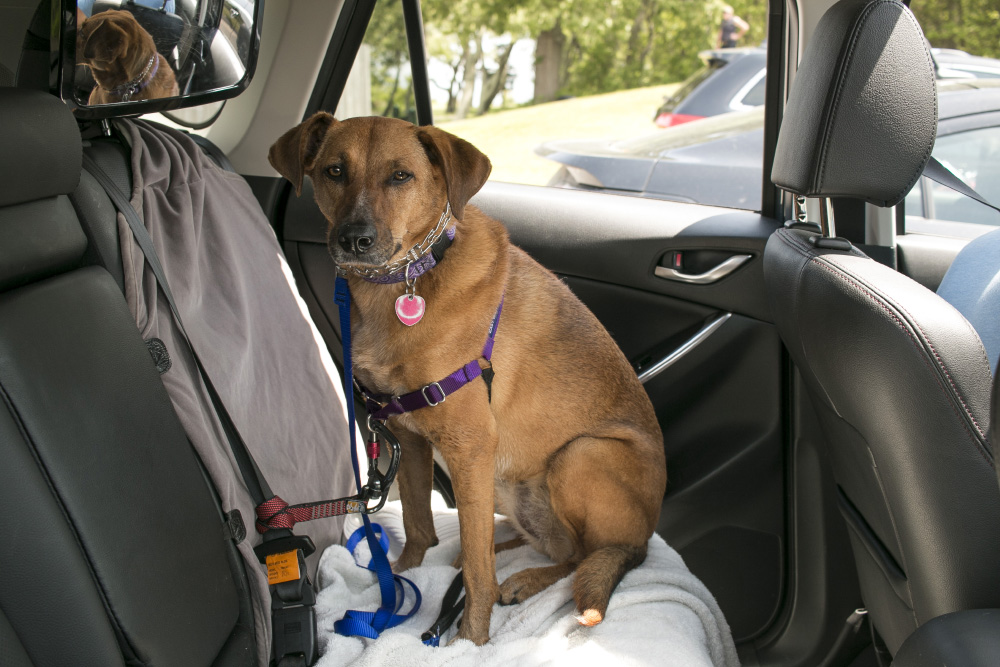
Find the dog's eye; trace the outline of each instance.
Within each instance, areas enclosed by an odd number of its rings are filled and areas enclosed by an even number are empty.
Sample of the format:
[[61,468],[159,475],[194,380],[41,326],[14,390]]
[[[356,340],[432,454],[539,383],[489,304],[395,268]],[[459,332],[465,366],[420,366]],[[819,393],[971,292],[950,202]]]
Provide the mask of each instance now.
[[405,182],[411,179],[413,176],[412,174],[401,170],[394,172],[392,177],[392,181],[397,184]]
[[341,166],[337,165],[334,165],[327,167],[326,172],[329,177],[333,179],[340,179],[343,175],[343,170]]

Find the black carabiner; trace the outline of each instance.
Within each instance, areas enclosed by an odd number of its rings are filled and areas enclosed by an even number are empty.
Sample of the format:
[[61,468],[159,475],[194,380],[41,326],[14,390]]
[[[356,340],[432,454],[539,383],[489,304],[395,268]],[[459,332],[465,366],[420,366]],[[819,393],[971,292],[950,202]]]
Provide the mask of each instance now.
[[378,504],[374,507],[366,507],[363,513],[370,514],[380,511],[386,502],[389,490],[398,472],[401,450],[398,440],[382,422],[370,418],[367,423],[374,437],[382,440],[390,447],[390,460],[388,469],[384,474],[379,470],[377,458],[369,457],[368,481],[362,489],[360,495],[364,501],[378,498]]

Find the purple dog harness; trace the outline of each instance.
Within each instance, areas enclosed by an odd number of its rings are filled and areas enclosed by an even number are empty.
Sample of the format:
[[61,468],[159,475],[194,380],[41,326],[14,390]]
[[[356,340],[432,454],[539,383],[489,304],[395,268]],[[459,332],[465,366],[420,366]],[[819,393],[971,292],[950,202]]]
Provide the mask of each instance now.
[[[403,395],[399,396],[372,394],[355,379],[355,385],[365,399],[366,407],[372,419],[384,421],[389,417],[426,407],[432,407],[444,402],[447,396],[480,377],[485,380],[490,397],[494,372],[490,361],[503,304],[502,298],[493,318],[481,356],[488,364],[485,369],[480,368],[479,359],[474,359],[445,378]],[[431,231],[423,243],[416,246],[407,254],[408,261],[400,266],[391,267],[388,271],[352,271],[366,281],[378,284],[392,284],[406,281],[408,292],[398,298],[396,304],[396,313],[402,323],[408,326],[416,324],[423,316],[424,300],[415,294],[415,283],[417,278],[434,268],[443,258],[445,252],[455,239],[456,226],[446,226],[451,217],[449,203],[436,228]],[[420,309],[414,318],[400,308],[409,308],[414,301]]]
[[492,381],[495,374],[490,362],[496,334],[503,305],[503,296],[490,326],[481,357],[490,364],[484,369],[480,368],[479,359],[474,359],[443,379],[401,396],[383,395],[373,395],[355,379],[355,383],[365,399],[366,408],[373,419],[384,421],[389,417],[426,407],[432,407],[444,402],[446,397],[482,375],[490,394]]

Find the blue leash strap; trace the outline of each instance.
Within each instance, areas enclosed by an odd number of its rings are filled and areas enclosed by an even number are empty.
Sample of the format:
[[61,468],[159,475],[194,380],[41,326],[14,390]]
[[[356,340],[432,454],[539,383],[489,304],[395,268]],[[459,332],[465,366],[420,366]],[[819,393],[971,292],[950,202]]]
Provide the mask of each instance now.
[[[422,597],[418,587],[410,579],[397,575],[393,575],[398,595],[398,601],[393,614],[385,629],[395,627],[408,619],[418,611],[421,605]],[[374,639],[378,637],[378,633],[373,626],[376,613],[350,610],[345,613],[344,618],[335,622],[335,631],[339,634],[349,636],[361,636]],[[362,526],[355,530],[349,538],[345,546],[352,555],[361,540],[367,537],[366,527]],[[404,584],[409,585],[414,593],[415,601],[411,610],[404,614],[399,613],[404,601]],[[379,524],[371,523],[371,529],[379,534],[379,544],[384,552],[388,552],[389,544],[389,539],[387,534]],[[373,560],[369,562],[365,569],[376,570]]]
[[[341,635],[377,638],[381,632],[402,622],[418,610],[421,602],[419,590],[412,582],[393,574],[384,548],[376,536],[367,514],[362,513],[364,533],[372,555],[371,569],[375,571],[379,584],[382,603],[376,613],[348,610],[344,618],[334,623],[334,631]],[[339,309],[343,350],[344,382],[352,463],[355,479],[358,490],[362,488],[356,441],[356,421],[353,396],[353,370],[351,353],[350,292],[347,281],[338,275],[335,285],[335,301]],[[402,582],[408,583],[415,591],[415,602],[411,611],[403,616],[397,615],[405,597]],[[380,527],[383,538],[387,539]]]

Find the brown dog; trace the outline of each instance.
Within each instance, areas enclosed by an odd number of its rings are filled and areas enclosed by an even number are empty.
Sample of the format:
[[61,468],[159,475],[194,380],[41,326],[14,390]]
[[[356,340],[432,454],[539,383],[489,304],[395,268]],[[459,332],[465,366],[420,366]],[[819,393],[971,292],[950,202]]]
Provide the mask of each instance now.
[[[400,481],[406,543],[397,565],[402,570],[418,565],[437,540],[431,514],[432,446],[439,451],[450,470],[458,509],[467,601],[459,635],[480,644],[488,640],[492,604],[520,602],[575,570],[574,597],[584,625],[601,622],[612,592],[626,572],[645,560],[647,543],[657,523],[666,481],[662,436],[651,404],[629,363],[592,313],[551,273],[509,242],[504,226],[466,203],[485,183],[491,168],[488,158],[469,143],[443,131],[386,118],[353,118],[340,122],[320,112],[281,137],[270,149],[269,162],[300,191],[303,175],[311,176],[318,206],[329,221],[328,248],[340,268],[347,271],[353,296],[352,323],[355,376],[371,391],[398,396],[438,381],[480,355],[499,303],[504,299],[492,360],[496,373],[490,392],[481,378],[447,396],[440,404],[393,417],[389,424],[403,446]],[[403,326],[393,309],[407,284],[375,284],[350,273],[399,260],[437,225],[449,202],[454,216],[455,237],[439,264],[416,280],[415,291],[427,301],[423,319],[413,326]],[[494,509],[508,516],[522,537],[496,550],[529,542],[558,564],[519,572],[499,586],[495,577]]]
[[153,38],[128,11],[106,10],[86,19],[79,27],[77,38],[77,59],[90,67],[97,85],[90,93],[89,104],[106,104],[178,96],[179,90],[174,73],[165,58],[157,52]]

